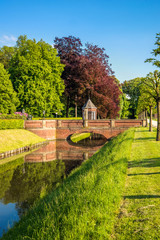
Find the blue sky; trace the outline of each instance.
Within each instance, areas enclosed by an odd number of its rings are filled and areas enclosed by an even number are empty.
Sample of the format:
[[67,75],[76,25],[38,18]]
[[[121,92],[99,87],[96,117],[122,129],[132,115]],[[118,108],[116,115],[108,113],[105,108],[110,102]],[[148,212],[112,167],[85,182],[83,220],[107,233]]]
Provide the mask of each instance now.
[[0,7],[1,11],[0,18],[0,47],[4,45],[14,45],[18,36],[26,34],[29,38],[38,40],[42,39],[52,45],[55,37],[62,37],[72,35],[80,38],[83,44],[87,42],[106,48],[106,52],[110,57],[109,61],[112,65],[113,72],[115,70],[115,75],[121,82],[135,78],[144,76],[151,71],[155,71],[155,67],[148,63],[144,63],[145,58],[151,57],[151,52],[154,47],[156,33],[160,32],[160,13],[159,15],[160,4],[160,0],[38,0],[29,0],[25,1],[19,0],[0,0]]

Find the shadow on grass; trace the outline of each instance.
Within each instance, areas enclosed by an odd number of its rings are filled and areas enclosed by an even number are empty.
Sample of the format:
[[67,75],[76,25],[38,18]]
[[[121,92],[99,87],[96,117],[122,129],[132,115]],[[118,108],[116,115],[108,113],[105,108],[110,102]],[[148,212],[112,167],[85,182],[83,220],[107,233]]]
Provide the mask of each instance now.
[[130,161],[128,165],[128,168],[141,167],[160,167],[160,158],[153,158],[149,159],[145,159],[142,161],[137,162],[139,161]]
[[124,199],[147,199],[150,198],[148,199],[153,198],[160,198],[160,195],[131,195],[129,196],[124,196]]
[[149,175],[160,174],[160,172],[155,172],[151,173],[144,173],[132,174],[128,174],[128,176],[132,176],[143,175]]
[[156,141],[156,137],[146,137],[144,138],[137,138],[136,137],[135,142],[138,141],[145,141],[152,140]]
[[[138,129],[137,132],[148,132],[149,134],[149,129],[145,129],[145,131],[142,127],[142,129]],[[152,131],[152,132],[156,132],[157,130],[155,127]]]

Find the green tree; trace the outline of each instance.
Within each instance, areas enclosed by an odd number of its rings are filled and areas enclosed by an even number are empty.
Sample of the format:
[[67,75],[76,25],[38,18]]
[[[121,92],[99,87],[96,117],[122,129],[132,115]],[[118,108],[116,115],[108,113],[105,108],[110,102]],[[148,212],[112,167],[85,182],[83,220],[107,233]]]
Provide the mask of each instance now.
[[156,40],[155,44],[157,48],[153,49],[154,50],[150,53],[155,57],[153,58],[149,58],[144,61],[147,62],[148,62],[153,64],[154,66],[159,67],[160,67],[160,60],[158,58],[160,54],[160,33],[157,33],[156,36]]
[[160,72],[157,70],[155,70],[154,73],[150,73],[146,76],[147,77],[142,79],[142,82],[145,86],[145,93],[146,93],[152,98],[154,98],[157,106],[157,118],[158,122],[157,127],[157,135],[156,140],[159,141],[160,141]]
[[152,117],[153,107],[157,106],[156,105],[156,102],[154,98],[148,93],[148,86],[145,86],[147,85],[143,83],[144,80],[142,80],[142,85],[141,83],[140,90],[140,94],[141,94],[138,100],[137,113],[137,115],[144,111],[145,111],[146,121],[146,126],[148,126],[147,112],[149,111],[150,117],[149,127],[149,131],[152,131]]
[[14,91],[12,83],[9,77],[10,77],[8,73],[4,68],[4,65],[0,63],[0,113],[14,113],[12,112],[16,111],[16,106],[17,106],[19,102],[18,103],[18,98],[16,96],[16,92]]
[[130,102],[129,99],[128,100],[126,94],[123,93],[121,96],[120,105],[120,109],[121,107],[120,113],[119,111],[120,118],[125,119],[123,118],[128,118],[129,114],[130,114],[129,109]]
[[20,103],[19,110],[24,108],[26,112],[34,115],[35,116],[42,116],[43,111],[45,110],[46,116],[50,116],[61,109],[63,109],[63,105],[60,98],[64,90],[64,83],[61,76],[64,66],[60,63],[60,59],[57,55],[57,51],[50,45],[41,40],[42,41],[36,42],[34,38],[34,40],[27,39],[27,36],[20,36],[17,41],[17,49],[10,62],[10,66],[9,70],[14,89],[17,93]]
[[140,88],[139,88],[141,84],[141,78],[136,78],[128,81],[124,81],[124,82],[122,85],[123,94],[124,93],[126,94],[130,103],[129,106],[129,113],[130,111],[129,116],[130,118],[134,118],[136,117],[136,113],[137,109],[138,101],[140,94]]
[[2,46],[4,47],[0,48],[0,64],[1,62],[4,66],[6,70],[7,69],[9,68],[9,64],[12,57],[15,53],[16,49],[15,47]]

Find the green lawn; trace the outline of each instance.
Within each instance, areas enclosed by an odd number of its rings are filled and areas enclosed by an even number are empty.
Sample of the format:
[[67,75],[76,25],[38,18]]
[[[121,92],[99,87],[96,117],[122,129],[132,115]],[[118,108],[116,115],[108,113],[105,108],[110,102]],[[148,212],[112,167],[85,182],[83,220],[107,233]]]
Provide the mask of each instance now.
[[113,235],[113,239],[129,240],[133,239],[138,240],[160,239],[160,142],[155,142],[156,133],[155,131],[151,133],[147,130],[142,128],[141,129],[137,129],[132,147],[131,158],[129,162],[128,169],[128,174],[126,183],[126,187],[121,207],[120,212],[117,219],[117,223],[115,227],[115,232]]
[[0,153],[7,151],[13,150],[19,148],[26,146],[28,146],[36,143],[45,141],[46,140],[34,134],[33,133],[23,129],[10,129],[8,130],[0,130]]

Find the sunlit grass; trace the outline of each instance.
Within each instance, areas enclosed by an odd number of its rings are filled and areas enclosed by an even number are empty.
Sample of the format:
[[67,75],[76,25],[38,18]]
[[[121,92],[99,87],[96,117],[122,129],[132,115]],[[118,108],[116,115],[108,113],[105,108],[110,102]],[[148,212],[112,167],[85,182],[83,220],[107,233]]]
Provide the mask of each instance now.
[[132,147],[132,151],[131,158],[129,162],[128,175],[126,185],[126,189],[124,193],[124,198],[117,221],[115,229],[115,239],[123,239],[128,240],[132,239],[136,240],[143,239],[147,240],[150,239],[160,239],[160,142],[156,142],[156,130],[153,132],[148,132],[148,129],[144,129],[140,128],[142,129],[137,129]]
[[7,151],[13,150],[19,148],[31,145],[36,143],[45,141],[46,140],[34,134],[33,133],[23,129],[10,129],[8,130],[0,130],[0,153]]
[[14,228],[9,231],[2,239],[10,239],[14,240],[27,239],[32,239],[36,240],[41,239],[69,240],[88,239],[108,239],[112,231],[116,214],[119,208],[126,176],[127,162],[130,156],[131,146],[134,134],[134,130],[130,129],[109,142],[105,145],[94,155],[90,159],[86,161],[77,169],[73,171],[63,184],[56,188],[56,190],[52,192],[42,199],[38,201],[35,205],[20,222],[16,224]]
[[71,136],[71,141],[73,142],[77,142],[86,138],[90,137],[92,134],[92,133],[87,132],[85,133],[76,133]]

